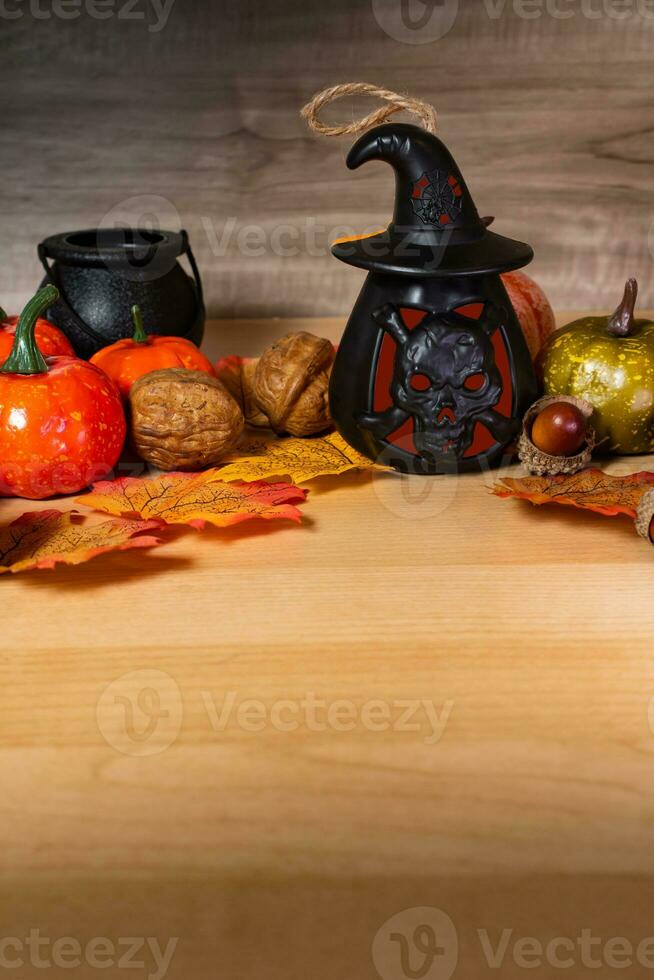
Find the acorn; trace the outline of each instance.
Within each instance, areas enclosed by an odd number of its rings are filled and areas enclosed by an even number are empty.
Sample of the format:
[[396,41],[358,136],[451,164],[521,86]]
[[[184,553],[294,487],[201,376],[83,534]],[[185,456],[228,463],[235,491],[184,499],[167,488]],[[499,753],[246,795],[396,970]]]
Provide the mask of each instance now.
[[651,543],[654,543],[654,487],[644,493],[639,502],[637,508],[635,524],[636,529],[640,536]]
[[566,401],[555,401],[543,408],[533,421],[531,432],[531,442],[544,453],[555,456],[573,456],[580,451],[585,442],[587,423],[586,417],[579,407]]
[[592,404],[583,399],[565,395],[543,397],[533,404],[524,416],[522,432],[518,442],[518,456],[530,473],[537,475],[573,474],[589,464],[595,443],[595,434],[589,423],[594,411]]

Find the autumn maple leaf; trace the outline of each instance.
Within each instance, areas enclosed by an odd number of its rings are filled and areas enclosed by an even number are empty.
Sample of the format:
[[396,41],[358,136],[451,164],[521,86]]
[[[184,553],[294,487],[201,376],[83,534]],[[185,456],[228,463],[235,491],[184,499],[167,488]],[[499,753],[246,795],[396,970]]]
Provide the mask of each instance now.
[[255,518],[267,520],[286,519],[299,522],[302,514],[294,504],[305,501],[307,491],[290,484],[257,482],[236,484],[222,482],[216,478],[216,471],[209,470],[199,474],[185,473],[169,473],[153,478],[126,478],[96,483],[90,492],[77,498],[77,502],[103,512],[120,515],[137,514],[144,519],[155,518],[169,524],[180,524],[201,528],[208,522],[216,526],[224,527]]
[[112,551],[151,547],[161,543],[161,538],[143,533],[163,527],[162,521],[153,520],[113,519],[97,524],[87,524],[74,512],[63,512],[52,509],[25,513],[8,525],[0,526],[0,573],[18,572],[36,568],[52,568],[59,563],[74,565],[88,561],[98,555]]
[[643,471],[626,476],[613,476],[595,468],[588,468],[571,475],[513,478],[505,477],[493,487],[492,492],[499,497],[524,499],[538,505],[554,503],[593,511],[608,516],[625,515],[635,519],[639,502],[644,494],[654,483],[654,473]]

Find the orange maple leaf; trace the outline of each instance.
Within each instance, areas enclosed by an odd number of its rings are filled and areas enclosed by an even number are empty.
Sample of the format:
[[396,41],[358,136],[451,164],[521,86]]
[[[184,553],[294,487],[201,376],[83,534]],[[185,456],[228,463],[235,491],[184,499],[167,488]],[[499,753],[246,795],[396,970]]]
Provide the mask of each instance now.
[[288,519],[298,522],[302,519],[300,512],[294,504],[305,500],[307,491],[290,484],[256,482],[244,484],[229,484],[218,481],[215,470],[209,470],[199,474],[187,473],[169,473],[153,478],[126,478],[95,483],[90,493],[78,497],[76,502],[110,514],[136,514],[146,519],[155,518],[169,524],[182,524],[202,528],[208,522],[216,526],[224,527],[254,518],[271,519]]
[[58,562],[73,565],[85,562],[100,554],[111,551],[150,547],[161,543],[160,538],[141,532],[162,528],[162,521],[113,519],[95,525],[82,523],[80,515],[73,512],[63,512],[53,509],[25,513],[8,525],[0,526],[0,574],[10,572],[14,573],[35,568],[53,568]]
[[608,516],[625,515],[635,519],[639,501],[643,495],[654,483],[654,472],[641,471],[627,476],[613,476],[593,467],[568,476],[564,475],[520,478],[504,478],[492,488],[492,493],[503,498],[512,497],[528,500],[537,505],[552,503],[586,509]]

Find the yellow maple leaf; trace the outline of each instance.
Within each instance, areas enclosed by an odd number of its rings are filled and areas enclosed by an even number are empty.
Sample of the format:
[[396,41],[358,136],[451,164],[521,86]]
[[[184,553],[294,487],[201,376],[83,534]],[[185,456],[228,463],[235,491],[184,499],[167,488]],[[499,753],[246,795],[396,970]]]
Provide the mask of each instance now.
[[114,519],[95,524],[80,523],[81,517],[73,512],[63,512],[52,509],[26,513],[8,525],[0,526],[0,574],[23,571],[36,568],[52,568],[56,563],[79,564],[105,552],[138,548],[150,547],[161,543],[160,538],[142,532],[163,527],[161,521]]
[[215,479],[225,482],[242,480],[246,481],[266,479],[275,476],[287,476],[295,483],[303,483],[320,476],[337,475],[352,469],[368,469],[386,471],[390,468],[374,463],[349,445],[340,434],[335,432],[323,437],[307,439],[288,437],[268,442],[256,442],[245,446],[228,456],[225,465],[213,471]]
[[182,524],[202,528],[206,522],[223,527],[253,518],[274,519],[285,518],[299,522],[301,515],[295,503],[304,501],[307,491],[285,483],[272,484],[257,482],[240,485],[228,484],[220,481],[214,469],[199,473],[169,473],[151,478],[124,478],[96,483],[89,493],[77,498],[76,502],[100,511],[112,514],[137,514],[144,518],[156,518],[168,524]]

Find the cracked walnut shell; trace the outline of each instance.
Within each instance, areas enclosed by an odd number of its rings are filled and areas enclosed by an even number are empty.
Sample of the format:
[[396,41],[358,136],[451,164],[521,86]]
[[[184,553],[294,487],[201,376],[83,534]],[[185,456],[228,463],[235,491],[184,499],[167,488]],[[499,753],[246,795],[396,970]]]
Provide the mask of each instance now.
[[315,435],[331,426],[328,401],[329,378],[335,354],[334,348],[330,341],[302,331],[287,334],[267,349],[257,361],[252,384],[252,391],[258,407],[269,418],[271,427],[277,434],[288,433],[295,436]]
[[222,382],[204,372],[172,368],[152,372],[140,378],[133,384],[129,396],[131,411],[131,433],[136,450],[143,459],[162,470],[175,470],[192,471],[206,468],[219,462],[238,442],[244,426],[244,416],[239,406]]
[[258,358],[247,358],[236,355],[231,355],[220,360],[216,367],[218,379],[223,383],[242,409],[246,424],[255,427],[269,428],[269,420],[257,406],[253,392],[253,384]]

